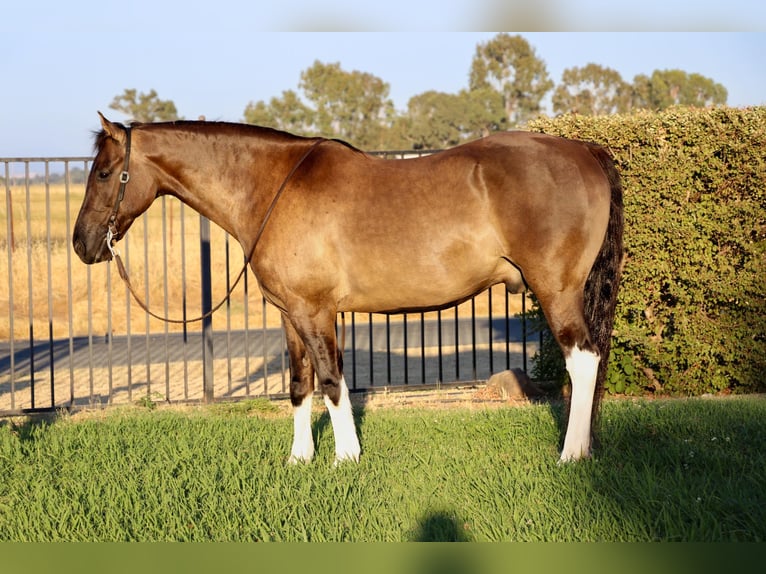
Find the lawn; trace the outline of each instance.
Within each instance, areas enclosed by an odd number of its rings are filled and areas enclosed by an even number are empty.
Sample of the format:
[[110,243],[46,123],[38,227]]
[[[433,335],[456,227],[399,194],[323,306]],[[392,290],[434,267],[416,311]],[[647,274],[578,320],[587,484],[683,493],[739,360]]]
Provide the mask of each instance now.
[[133,407],[73,415],[63,414],[51,420],[7,419],[0,422],[0,540],[7,541],[400,541],[433,540],[500,541],[764,541],[766,530],[766,398],[753,396],[715,399],[655,400],[607,400],[602,407],[602,445],[593,460],[567,465],[556,464],[561,406],[545,404],[495,407],[457,406],[446,408],[356,408],[364,454],[360,463],[333,467],[334,450],[329,418],[318,408],[313,416],[318,458],[310,465],[286,466],[293,424],[286,405],[261,400],[181,409]]

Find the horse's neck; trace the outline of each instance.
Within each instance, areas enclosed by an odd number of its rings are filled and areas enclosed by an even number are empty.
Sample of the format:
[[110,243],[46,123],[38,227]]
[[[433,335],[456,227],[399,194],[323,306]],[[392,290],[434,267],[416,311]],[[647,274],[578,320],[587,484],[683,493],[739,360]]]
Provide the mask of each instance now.
[[[296,140],[294,152],[282,142],[275,143],[257,138],[229,136],[231,140],[220,145],[208,145],[209,138],[189,143],[195,148],[180,150],[178,158],[173,158],[172,165],[178,166],[170,176],[175,182],[169,191],[183,202],[221,227],[245,245],[251,242],[259,221],[268,217],[269,206],[290,172],[291,167],[297,162],[307,145],[301,140]],[[187,158],[202,158],[198,162]]]

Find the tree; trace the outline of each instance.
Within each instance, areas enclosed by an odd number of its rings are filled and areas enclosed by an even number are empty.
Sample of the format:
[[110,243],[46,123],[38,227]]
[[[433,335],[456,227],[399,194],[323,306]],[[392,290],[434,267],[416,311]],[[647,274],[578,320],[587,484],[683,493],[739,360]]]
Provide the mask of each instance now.
[[349,141],[360,147],[371,149],[379,147],[383,144],[383,132],[392,125],[394,113],[393,103],[389,97],[390,86],[379,78],[371,74],[357,71],[347,72],[342,70],[339,63],[326,64],[316,61],[313,66],[302,72],[300,86],[306,97],[315,107],[315,125],[322,134],[335,136]]
[[389,142],[389,132],[395,121],[393,102],[389,98],[389,85],[372,74],[356,71],[349,72],[342,70],[339,63],[326,64],[316,61],[312,66],[302,72],[299,87],[304,97],[293,91],[284,91],[281,98],[272,98],[268,104],[261,101],[248,104],[245,110],[245,121],[282,129],[301,135],[319,135],[344,139],[363,149],[383,149]]
[[244,112],[244,121],[253,124],[271,127],[296,134],[303,135],[313,135],[314,123],[313,110],[303,103],[297,93],[291,90],[282,91],[282,98],[272,98],[268,104],[262,101],[248,104]]
[[572,112],[584,115],[596,116],[627,112],[630,107],[631,90],[630,85],[624,82],[619,72],[590,62],[583,68],[576,67],[565,69],[562,75],[562,81],[556,88],[552,97],[553,112],[559,114]]
[[633,86],[633,106],[655,110],[662,110],[674,105],[681,105],[703,107],[711,105],[722,105],[726,103],[728,95],[726,88],[711,79],[695,73],[689,73],[677,69],[673,70],[655,70],[650,77],[642,74],[635,76]]
[[471,90],[464,90],[460,92],[463,101],[462,118],[462,128],[466,139],[484,137],[495,131],[509,129],[508,121],[505,111],[505,103],[502,94],[488,87]]
[[177,112],[176,107],[172,100],[160,100],[156,91],[153,89],[148,93],[138,93],[136,89],[125,89],[123,94],[115,97],[109,106],[112,109],[125,113],[134,120],[139,122],[172,121],[180,119]]
[[413,149],[437,149],[453,146],[459,143],[462,137],[461,129],[458,123],[461,113],[462,105],[458,96],[442,92],[431,91],[411,97],[408,103],[408,111],[403,121],[404,125],[404,137]]
[[461,90],[458,94],[430,91],[414,96],[409,100],[407,113],[398,120],[403,127],[401,131],[403,143],[415,149],[438,149],[455,146],[468,140],[480,137],[503,128],[505,123],[502,96],[494,90],[485,88],[476,90]]
[[490,88],[501,94],[507,126],[521,125],[540,112],[542,99],[553,87],[553,83],[549,78],[544,62],[536,56],[535,51],[523,37],[500,33],[490,41],[478,45],[470,70],[470,82],[469,86],[471,91]]

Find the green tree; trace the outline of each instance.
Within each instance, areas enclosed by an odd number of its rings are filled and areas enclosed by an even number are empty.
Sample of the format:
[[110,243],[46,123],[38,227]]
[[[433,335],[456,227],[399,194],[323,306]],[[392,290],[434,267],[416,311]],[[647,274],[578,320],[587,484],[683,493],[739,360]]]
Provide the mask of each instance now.
[[304,104],[297,93],[292,90],[283,91],[281,98],[272,98],[268,104],[262,101],[248,104],[244,112],[244,121],[248,123],[271,127],[301,135],[314,135],[314,111]]
[[453,146],[459,143],[463,137],[459,123],[462,106],[460,97],[456,95],[437,91],[428,91],[410,98],[408,105],[408,110],[403,122],[405,126],[403,135],[413,149],[436,149]]
[[499,93],[491,89],[479,89],[477,90],[461,90],[458,94],[430,91],[414,96],[409,100],[407,112],[399,121],[404,125],[403,138],[406,147],[417,149],[439,149],[453,146],[503,128],[504,122],[503,100]]
[[149,93],[138,93],[136,89],[125,89],[123,94],[116,96],[109,105],[110,108],[124,113],[131,117],[133,120],[141,122],[172,121],[180,119],[177,112],[175,104],[172,100],[160,100],[157,93],[153,88]]
[[584,68],[576,67],[565,69],[562,75],[562,81],[556,88],[552,97],[553,112],[557,114],[572,112],[584,115],[596,116],[627,112],[630,108],[631,86],[624,81],[618,71],[589,62]]
[[540,112],[542,99],[552,89],[554,84],[550,79],[544,62],[536,56],[535,51],[525,39],[518,35],[512,36],[506,33],[500,33],[488,42],[478,45],[470,70],[470,90],[494,89],[503,97],[504,123],[499,117],[495,125],[517,126],[523,124]]
[[675,105],[681,105],[702,107],[726,104],[728,94],[725,87],[711,79],[695,73],[690,74],[684,71],[676,70],[655,70],[650,77],[642,74],[635,76],[633,86],[633,107],[655,110],[662,110]]
[[462,118],[461,126],[464,133],[464,138],[471,139],[485,136],[494,131],[508,129],[508,123],[505,113],[505,104],[503,95],[490,87],[471,90],[465,90],[460,92],[462,107],[460,114]]
[[293,91],[285,91],[280,98],[272,98],[268,104],[262,101],[248,104],[245,110],[245,121],[282,129],[301,135],[319,135],[344,139],[363,149],[381,149],[387,147],[390,141],[390,130],[394,124],[395,118],[393,103],[389,97],[389,85],[372,74],[356,71],[348,72],[343,70],[338,63],[326,64],[316,61],[312,66],[302,72],[299,86],[303,97]]
[[324,64],[317,61],[311,67],[302,72],[300,86],[308,100],[315,106],[315,126],[323,135],[331,135],[351,142],[360,147],[367,149],[379,148],[384,142],[384,131],[392,126],[394,115],[394,107],[389,95],[390,85],[372,74],[356,71],[348,72],[343,70],[338,63]]

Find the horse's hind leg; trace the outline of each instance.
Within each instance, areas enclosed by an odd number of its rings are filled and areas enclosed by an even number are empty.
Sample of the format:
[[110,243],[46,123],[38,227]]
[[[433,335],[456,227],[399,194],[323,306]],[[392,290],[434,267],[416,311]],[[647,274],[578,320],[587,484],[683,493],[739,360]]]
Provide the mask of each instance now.
[[598,368],[600,359],[598,351],[591,341],[583,309],[583,290],[568,290],[561,293],[537,295],[552,331],[563,352],[567,369],[571,382],[571,393],[568,420],[564,443],[560,458],[560,462],[568,462],[590,456],[591,450],[591,426]]
[[572,387],[568,424],[563,447],[560,458],[561,463],[591,456],[591,429],[598,368],[600,357],[595,349],[581,348],[578,343],[564,352],[567,370],[571,379]]
[[294,412],[294,436],[289,461],[290,463],[309,462],[314,458],[314,443],[311,425],[311,417],[314,387],[314,369],[301,339],[288,318],[283,316],[283,321],[290,362],[290,397]]
[[336,450],[336,462],[347,460],[359,461],[360,449],[348,389],[342,373],[342,367],[335,334],[335,313],[327,311],[310,318],[293,315],[292,319],[295,330],[299,335],[313,363],[331,420],[334,434]]

